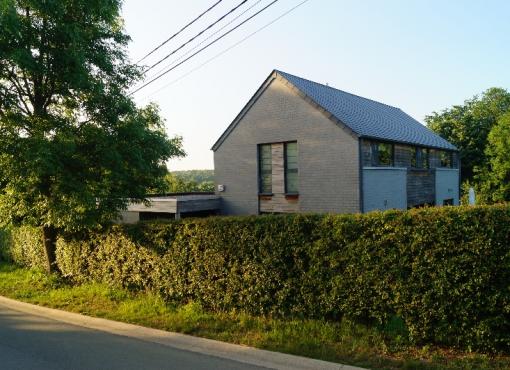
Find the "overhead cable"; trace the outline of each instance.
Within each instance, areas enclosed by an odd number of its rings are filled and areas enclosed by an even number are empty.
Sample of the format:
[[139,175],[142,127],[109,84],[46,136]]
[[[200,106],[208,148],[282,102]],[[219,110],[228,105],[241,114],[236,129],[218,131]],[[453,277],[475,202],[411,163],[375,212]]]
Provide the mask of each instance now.
[[219,0],[206,10],[200,14],[200,15],[184,26],[178,31],[159,45],[153,49],[148,53],[136,62],[136,64],[139,64],[144,60],[170,41],[181,33],[186,29],[197,21],[203,16],[213,9],[223,1],[224,0]]
[[273,0],[273,1],[257,12],[217,38],[191,55],[177,64],[166,70],[136,89],[128,94],[130,95],[134,94],[139,91],[156,81],[186,62],[192,58],[208,48],[228,35],[245,24],[252,19],[279,1],[280,0]]
[[153,74],[154,76],[160,73],[169,67],[173,65],[181,60],[194,51],[202,45],[227,27],[245,14],[259,4],[263,0],[257,0],[257,2],[253,4],[248,8],[217,30],[201,41],[192,48],[187,51],[183,54],[168,64],[163,67]]
[[225,49],[191,70],[179,77],[173,80],[152,93],[143,99],[146,100],[151,97],[163,90],[171,86],[205,66],[206,65],[223,55],[229,51],[243,43],[258,33],[262,31],[278,21],[304,4],[310,0],[305,0],[300,3],[285,12],[279,16],[263,26],[229,47]]
[[145,73],[149,71],[166,60],[170,57],[202,35],[204,33],[213,27],[220,22],[229,15],[234,12],[249,0],[242,0],[239,4],[226,13],[214,22],[202,30],[197,34],[184,43],[180,46],[152,65],[144,70],[143,73]]

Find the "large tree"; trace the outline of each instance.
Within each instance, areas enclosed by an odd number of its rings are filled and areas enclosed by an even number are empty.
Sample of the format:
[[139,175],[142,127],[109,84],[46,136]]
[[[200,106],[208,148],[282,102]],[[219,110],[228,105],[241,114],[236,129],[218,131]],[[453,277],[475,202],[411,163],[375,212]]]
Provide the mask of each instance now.
[[510,112],[499,118],[497,124],[493,127],[488,136],[488,144],[486,150],[486,154],[488,162],[486,167],[478,169],[478,173],[476,177],[478,185],[480,199],[482,203],[506,202],[510,201]]
[[142,201],[149,190],[160,189],[164,186],[165,162],[171,157],[183,155],[180,138],[169,139],[165,133],[163,122],[155,105],[137,109],[127,90],[142,76],[139,67],[130,64],[125,51],[130,38],[124,33],[119,0],[0,0],[0,213],[3,222],[41,227],[49,270],[55,269],[55,240],[60,231],[74,231],[99,225],[116,217],[129,201]]
[[490,88],[481,95],[465,101],[463,105],[455,106],[440,112],[435,112],[425,118],[428,126],[440,135],[451,142],[459,148],[461,161],[461,171],[463,180],[472,180],[475,173],[475,167],[482,168],[486,166],[487,160],[485,152],[489,133],[501,116],[510,110],[510,92],[501,88]]

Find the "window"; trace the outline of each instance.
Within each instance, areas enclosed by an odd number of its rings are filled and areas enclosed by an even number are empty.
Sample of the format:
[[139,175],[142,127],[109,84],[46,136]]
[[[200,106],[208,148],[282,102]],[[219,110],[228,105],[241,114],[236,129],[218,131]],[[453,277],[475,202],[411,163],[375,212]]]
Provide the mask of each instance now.
[[424,148],[415,148],[415,153],[412,159],[412,164],[411,162],[412,167],[417,168],[421,168],[425,169],[429,168],[429,159],[428,150]]
[[393,166],[393,145],[388,143],[382,143],[372,143],[372,157],[374,166]]
[[454,199],[452,198],[448,199],[444,199],[443,202],[443,206],[453,206],[454,204]]
[[297,142],[289,142],[284,144],[285,150],[285,192],[291,194],[298,193],[298,159]]
[[452,166],[452,152],[442,151],[440,153],[440,166],[442,167],[451,168]]
[[259,192],[267,194],[272,193],[272,149],[271,144],[264,144],[259,146]]

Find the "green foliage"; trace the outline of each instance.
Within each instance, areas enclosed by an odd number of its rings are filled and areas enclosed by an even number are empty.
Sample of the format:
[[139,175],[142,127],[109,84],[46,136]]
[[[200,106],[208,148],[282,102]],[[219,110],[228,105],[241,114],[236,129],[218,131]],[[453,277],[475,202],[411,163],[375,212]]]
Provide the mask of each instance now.
[[10,230],[6,228],[0,228],[0,262],[3,261],[12,261],[11,254],[12,240],[12,236]]
[[345,318],[359,322],[372,323],[415,343],[429,343],[491,351],[510,351],[510,249],[510,208],[506,206],[486,206],[482,207],[449,207],[402,211],[375,212],[363,215],[302,215],[192,219],[166,223],[141,223],[137,225],[114,226],[110,230],[59,240],[57,250],[59,267],[65,276],[78,282],[95,281],[137,290],[157,292],[168,301],[180,304],[195,302],[208,310],[217,312],[240,311],[252,314],[338,321]]
[[49,307],[155,328],[281,352],[381,370],[413,369],[440,370],[507,370],[510,365],[510,357],[502,356],[494,358],[485,354],[460,352],[428,346],[417,347],[400,338],[406,334],[401,320],[392,319],[385,328],[360,324],[344,318],[337,322],[303,319],[283,319],[255,316],[240,312],[213,312],[205,310],[201,305],[195,302],[179,305],[168,304],[160,296],[149,293],[134,292],[97,283],[71,284],[55,275],[42,274],[40,270],[22,268],[0,263],[0,295]]
[[197,192],[214,192],[214,170],[190,170],[188,171],[175,171],[166,175],[166,191],[172,193]]
[[155,105],[137,108],[127,91],[141,76],[140,68],[129,63],[125,49],[130,38],[123,32],[119,0],[68,0],[56,1],[34,0],[2,0],[0,5],[0,159],[0,211],[4,224],[8,223],[48,227],[69,231],[90,227],[113,219],[130,199],[143,200],[148,190],[162,189],[166,172],[165,160],[183,155],[180,137],[169,139],[164,132],[164,124]]
[[440,112],[435,112],[425,118],[427,125],[441,136],[457,146],[460,152],[462,176],[463,180],[472,180],[475,173],[475,167],[485,168],[486,164],[486,157],[485,153],[487,146],[489,133],[496,123],[499,117],[510,111],[510,92],[501,88],[490,88],[481,95],[465,101],[463,105],[451,107]]
[[45,267],[45,262],[43,249],[42,238],[40,230],[32,227],[25,227],[13,228],[8,228],[0,229],[0,256],[2,260],[16,262],[17,264],[32,268],[37,268],[41,269]]
[[177,177],[185,181],[186,182],[193,181],[199,184],[205,182],[214,182],[214,170],[185,170],[183,171],[172,171],[171,173]]
[[488,160],[488,167],[480,169],[480,173],[477,177],[479,184],[480,195],[483,202],[489,203],[510,201],[510,112],[499,118],[497,124],[494,126],[489,134],[486,152]]

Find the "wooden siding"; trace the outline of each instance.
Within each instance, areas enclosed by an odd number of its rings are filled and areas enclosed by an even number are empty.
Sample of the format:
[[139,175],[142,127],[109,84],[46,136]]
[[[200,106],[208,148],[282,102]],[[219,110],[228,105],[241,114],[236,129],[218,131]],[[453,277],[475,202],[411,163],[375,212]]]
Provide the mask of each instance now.
[[411,146],[396,144],[394,146],[394,167],[404,167],[408,168],[412,166],[412,159],[415,154],[415,148]]
[[214,195],[184,195],[181,196],[149,198],[150,203],[149,207],[142,203],[132,204],[129,205],[127,211],[134,212],[145,212],[166,213],[195,212],[213,210],[218,210],[220,206],[219,197]]
[[407,174],[407,204],[408,208],[414,207],[418,205],[428,204],[433,205],[435,204],[435,170],[413,169],[408,167]]
[[363,167],[371,167],[372,165],[372,152],[370,142],[366,140],[361,140],[361,149],[362,163]]

